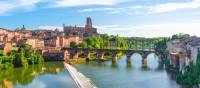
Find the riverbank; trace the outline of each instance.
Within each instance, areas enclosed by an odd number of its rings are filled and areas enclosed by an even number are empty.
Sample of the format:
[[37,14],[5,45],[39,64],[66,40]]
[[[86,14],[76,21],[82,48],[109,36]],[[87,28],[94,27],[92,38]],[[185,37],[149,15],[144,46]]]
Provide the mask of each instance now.
[[85,77],[82,73],[78,72],[75,68],[64,62],[63,63],[65,67],[69,72],[71,76],[74,80],[78,88],[97,88],[92,82],[89,78]]

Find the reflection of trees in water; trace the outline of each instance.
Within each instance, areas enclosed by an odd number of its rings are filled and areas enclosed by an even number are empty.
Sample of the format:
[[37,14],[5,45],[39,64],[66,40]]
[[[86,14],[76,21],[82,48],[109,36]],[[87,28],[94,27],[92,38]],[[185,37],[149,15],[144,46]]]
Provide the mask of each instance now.
[[113,69],[118,69],[119,68],[119,64],[117,63],[112,63],[112,65],[111,65]]
[[12,88],[13,85],[17,84],[26,85],[32,82],[32,81],[36,76],[45,74],[49,73],[47,74],[57,74],[64,70],[64,67],[62,63],[56,62],[48,62],[44,64],[42,64],[32,65],[27,68],[18,68],[7,70],[1,71],[0,76],[0,88],[2,87],[5,88]]
[[132,69],[133,67],[131,63],[127,64],[126,65],[127,70],[128,69]]
[[157,67],[156,68],[152,68],[147,65],[143,65],[141,66],[141,70],[147,71],[151,70],[158,71],[163,71],[164,67],[164,65],[159,63]]
[[108,63],[102,62],[87,62],[86,64],[87,66],[96,67],[103,67],[101,68],[105,67],[108,67],[107,64]]
[[160,63],[159,62],[157,69],[156,70],[160,71],[164,70],[164,64]]

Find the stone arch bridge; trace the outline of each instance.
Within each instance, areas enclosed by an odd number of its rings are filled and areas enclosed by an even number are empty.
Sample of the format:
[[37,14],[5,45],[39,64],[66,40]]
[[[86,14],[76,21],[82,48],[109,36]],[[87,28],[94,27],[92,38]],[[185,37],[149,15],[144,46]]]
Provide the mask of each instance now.
[[105,52],[110,52],[112,55],[112,62],[115,63],[116,63],[117,59],[117,53],[119,52],[123,52],[127,57],[127,63],[131,63],[131,56],[135,53],[139,53],[142,57],[142,63],[145,64],[147,63],[147,57],[148,55],[153,53],[157,55],[159,58],[160,56],[158,55],[160,54],[155,51],[151,50],[131,50],[115,49],[97,49],[81,48],[62,48],[61,50],[64,54],[64,60],[73,59],[75,59],[79,58],[79,54],[82,52],[86,53],[85,54],[85,57],[83,57],[90,60],[90,57],[91,51],[95,51],[97,54],[98,59],[101,61],[105,60],[104,59],[104,56]]

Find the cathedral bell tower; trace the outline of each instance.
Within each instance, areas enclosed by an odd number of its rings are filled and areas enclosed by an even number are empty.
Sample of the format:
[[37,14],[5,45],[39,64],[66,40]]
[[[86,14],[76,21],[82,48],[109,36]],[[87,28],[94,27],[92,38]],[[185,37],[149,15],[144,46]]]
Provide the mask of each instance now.
[[97,35],[97,29],[95,28],[93,28],[92,23],[92,21],[90,17],[87,17],[85,28],[84,33],[85,31],[84,36],[84,37],[88,37],[93,35]]
[[92,25],[92,21],[90,17],[87,17],[85,28],[88,29],[92,29],[93,28]]

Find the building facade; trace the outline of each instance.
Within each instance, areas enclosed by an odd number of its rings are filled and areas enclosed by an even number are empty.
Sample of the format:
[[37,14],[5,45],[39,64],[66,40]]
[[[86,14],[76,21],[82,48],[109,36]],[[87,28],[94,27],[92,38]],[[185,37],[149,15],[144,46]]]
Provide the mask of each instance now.
[[26,44],[33,46],[31,47],[34,48],[44,48],[45,47],[44,42],[44,40],[36,37],[32,37],[32,38],[27,39]]
[[188,39],[184,40],[176,40],[168,42],[167,46],[168,46],[167,48],[169,52],[169,55],[168,56],[170,60],[171,65],[175,66],[174,67],[178,66],[181,71],[183,69],[191,63],[194,64],[196,64],[197,57],[198,53],[200,53],[200,52],[197,52],[200,50],[200,39],[199,37],[195,37],[195,36]]
[[92,21],[90,17],[88,17],[86,21],[86,23],[85,27],[70,26],[67,26],[63,25],[63,28],[65,36],[75,36],[84,37],[88,37],[93,35],[97,35],[98,33],[97,34],[97,29],[95,28],[93,28]]

